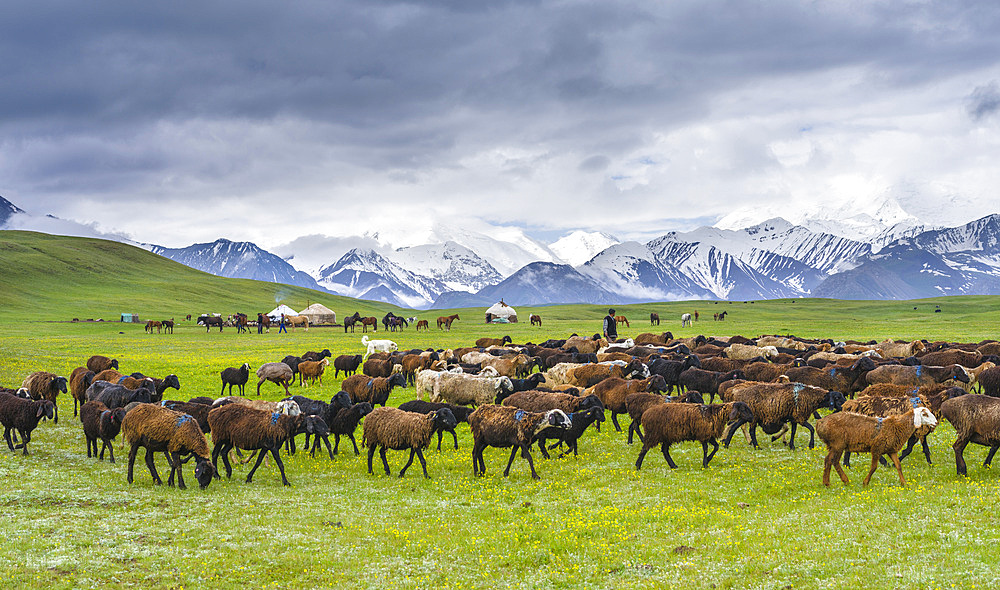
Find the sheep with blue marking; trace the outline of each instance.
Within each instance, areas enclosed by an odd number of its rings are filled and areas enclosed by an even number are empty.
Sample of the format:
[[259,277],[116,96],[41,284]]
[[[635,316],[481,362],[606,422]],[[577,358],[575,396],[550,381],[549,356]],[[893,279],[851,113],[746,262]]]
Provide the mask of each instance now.
[[457,423],[456,418],[448,408],[442,408],[428,414],[410,412],[391,407],[382,407],[374,410],[365,418],[362,445],[368,447],[368,473],[373,474],[373,458],[375,451],[379,450],[386,475],[392,475],[386,456],[387,450],[410,450],[409,459],[398,474],[400,478],[404,477],[406,471],[413,462],[414,456],[419,459],[425,478],[430,478],[422,451],[428,447],[435,430],[453,430]]
[[155,452],[167,453],[171,468],[168,485],[172,486],[176,474],[179,489],[186,489],[181,466],[193,457],[196,461],[195,476],[201,488],[207,488],[216,472],[204,434],[194,418],[189,415],[154,404],[141,404],[126,413],[122,422],[121,431],[130,448],[127,480],[129,484],[133,483],[133,468],[139,447],[145,447],[145,462],[154,482],[158,485],[162,483],[154,463]]

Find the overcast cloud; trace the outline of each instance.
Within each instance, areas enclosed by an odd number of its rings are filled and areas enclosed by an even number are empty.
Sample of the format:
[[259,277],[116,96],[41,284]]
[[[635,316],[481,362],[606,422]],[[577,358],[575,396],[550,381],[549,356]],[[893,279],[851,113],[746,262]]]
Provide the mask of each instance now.
[[[142,241],[177,247],[222,236],[276,247],[302,236],[343,236],[429,227],[434,220],[515,225],[546,235],[578,228],[607,231],[624,239],[650,236],[722,217],[736,208],[816,208],[831,202],[897,193],[916,211],[938,212],[943,222],[959,223],[999,210],[1000,162],[1000,6],[992,1],[912,2],[500,1],[323,2],[93,3],[71,1],[0,3],[0,194],[30,213],[54,215],[132,234]],[[946,212],[934,205],[943,197],[951,204]]]

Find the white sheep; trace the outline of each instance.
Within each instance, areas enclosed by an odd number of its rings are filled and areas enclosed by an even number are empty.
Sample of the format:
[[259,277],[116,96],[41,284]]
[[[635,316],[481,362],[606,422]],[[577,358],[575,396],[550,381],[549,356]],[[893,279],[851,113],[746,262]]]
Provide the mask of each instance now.
[[506,377],[484,377],[475,375],[441,372],[421,371],[417,376],[416,381],[417,399],[423,399],[423,394],[428,392],[430,401],[439,403],[443,402],[458,405],[480,405],[498,402],[498,395],[501,399],[514,390],[510,379]]
[[777,357],[778,353],[776,346],[763,346],[763,347],[739,344],[732,344],[723,351],[724,356],[731,359],[742,360],[747,360],[759,357],[764,357],[770,359]]

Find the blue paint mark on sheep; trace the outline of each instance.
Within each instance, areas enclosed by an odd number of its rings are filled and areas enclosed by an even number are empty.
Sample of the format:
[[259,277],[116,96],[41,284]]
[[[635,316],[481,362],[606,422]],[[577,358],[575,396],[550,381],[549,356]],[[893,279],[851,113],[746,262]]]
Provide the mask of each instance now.
[[914,396],[910,398],[910,401],[913,408],[917,408],[921,406],[923,404],[922,403],[919,397]]
[[117,382],[119,385],[123,383],[125,379],[129,377],[128,375],[122,375]]
[[271,414],[271,423],[272,425],[276,425],[281,414],[277,412]]
[[523,410],[518,409],[515,413],[514,417],[516,421],[521,421],[523,418],[526,412]]
[[878,433],[882,425],[884,418],[878,416],[875,428],[876,435]]
[[917,365],[916,368],[916,375],[918,378],[921,377],[922,371],[922,365]]
[[836,377],[836,370],[835,368],[831,368],[829,372],[830,376],[832,377]]
[[176,424],[176,428],[181,426],[185,423],[192,420],[193,419],[190,415],[186,414],[185,414],[177,418]]

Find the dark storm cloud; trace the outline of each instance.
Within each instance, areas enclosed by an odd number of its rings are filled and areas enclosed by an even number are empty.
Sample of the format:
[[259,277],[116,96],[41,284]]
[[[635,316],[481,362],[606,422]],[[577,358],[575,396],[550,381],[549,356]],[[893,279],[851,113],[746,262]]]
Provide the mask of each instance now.
[[986,85],[976,87],[968,98],[968,111],[973,120],[979,121],[997,112],[1000,108],[1000,86],[994,81]]

